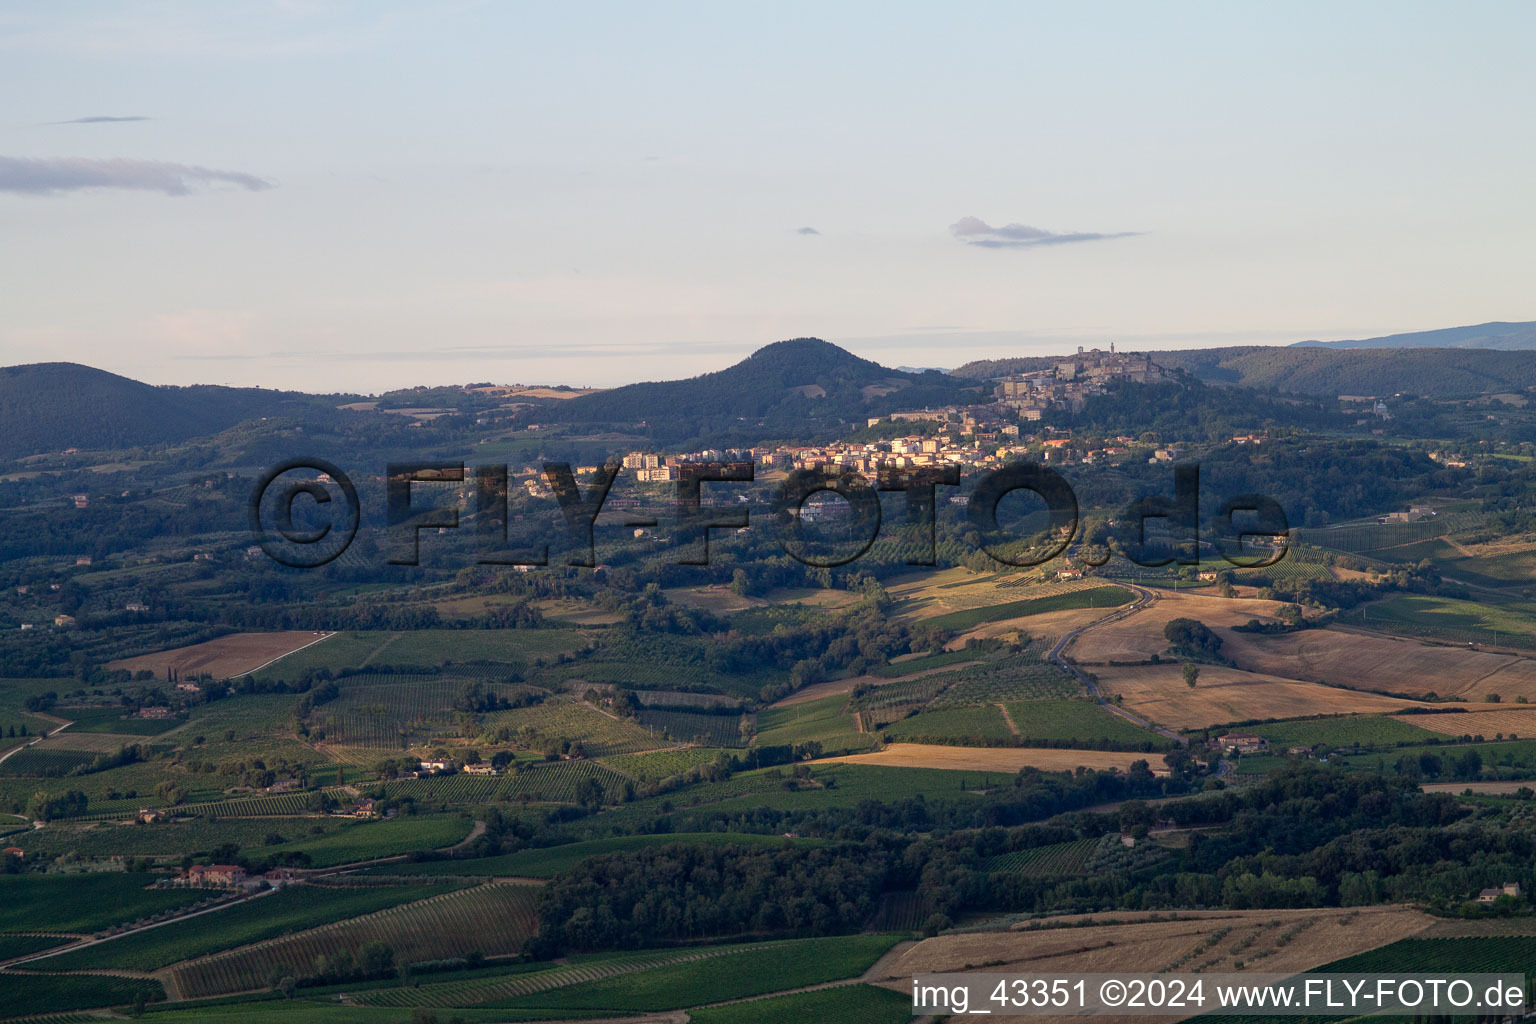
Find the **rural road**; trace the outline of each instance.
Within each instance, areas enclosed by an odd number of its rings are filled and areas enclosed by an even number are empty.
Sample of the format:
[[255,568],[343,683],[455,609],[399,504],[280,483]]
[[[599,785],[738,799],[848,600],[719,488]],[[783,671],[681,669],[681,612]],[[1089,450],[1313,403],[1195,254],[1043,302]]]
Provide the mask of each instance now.
[[47,731],[26,743],[20,745],[0,756],[0,764],[17,753],[54,735],[73,724],[73,722],[52,717],[29,713],[34,717],[44,718],[49,721],[61,723],[51,730]]
[[1102,618],[1064,634],[1047,654],[1048,658],[1070,673],[1082,683],[1092,697],[1110,712],[1141,728],[1149,729],[1182,745],[1187,745],[1188,739],[1168,729],[1157,726],[1121,708],[1105,697],[1091,678],[1062,656],[1064,649],[1086,632],[1094,627],[1126,618],[1157,600],[1157,593],[1136,584],[1116,581],[1115,585],[1128,589],[1137,595],[1137,600],[1130,605]]

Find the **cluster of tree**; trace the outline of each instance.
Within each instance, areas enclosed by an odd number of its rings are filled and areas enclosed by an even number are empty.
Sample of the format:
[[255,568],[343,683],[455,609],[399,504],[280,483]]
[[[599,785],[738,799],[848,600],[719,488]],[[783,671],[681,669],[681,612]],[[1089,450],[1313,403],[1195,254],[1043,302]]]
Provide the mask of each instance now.
[[539,895],[540,932],[531,950],[540,957],[567,951],[637,948],[712,937],[749,934],[824,935],[857,930],[874,911],[892,865],[886,852],[855,844],[811,848],[790,846],[780,849],[668,845],[592,858],[551,882]]
[[1186,617],[1177,617],[1166,623],[1163,632],[1176,653],[1182,657],[1205,661],[1217,661],[1221,659],[1220,651],[1223,643],[1219,635],[1197,620]]

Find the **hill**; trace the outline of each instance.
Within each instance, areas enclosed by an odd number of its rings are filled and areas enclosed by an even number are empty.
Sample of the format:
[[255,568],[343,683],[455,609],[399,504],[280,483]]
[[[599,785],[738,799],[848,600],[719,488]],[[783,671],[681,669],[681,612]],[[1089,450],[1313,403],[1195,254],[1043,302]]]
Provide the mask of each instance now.
[[634,426],[639,424],[657,441],[672,443],[695,439],[717,444],[746,443],[758,438],[790,436],[809,437],[847,423],[894,410],[979,399],[981,392],[974,383],[931,370],[915,373],[896,370],[856,356],[839,347],[818,339],[805,338],[772,343],[730,368],[683,380],[640,383],[567,400],[556,410],[538,412],[541,420]]
[[[1386,395],[1408,394],[1447,398],[1536,388],[1536,361],[1523,352],[1465,348],[1355,348],[1242,346],[1149,353],[1159,365],[1187,372],[1200,380],[1303,395],[1332,396],[1343,394]],[[981,379],[1044,368],[1054,361],[1046,356],[968,362],[954,371],[954,376]]]
[[15,458],[74,447],[85,449],[118,448],[174,442],[223,430],[248,418],[298,412],[313,405],[317,399],[295,393],[211,386],[159,387],[75,363],[37,363],[0,368],[0,458]]
[[1305,341],[1296,343],[1293,347],[1348,349],[1406,349],[1429,348],[1480,349],[1507,351],[1536,351],[1536,322],[1490,322],[1478,325],[1399,334],[1358,340],[1322,341]]

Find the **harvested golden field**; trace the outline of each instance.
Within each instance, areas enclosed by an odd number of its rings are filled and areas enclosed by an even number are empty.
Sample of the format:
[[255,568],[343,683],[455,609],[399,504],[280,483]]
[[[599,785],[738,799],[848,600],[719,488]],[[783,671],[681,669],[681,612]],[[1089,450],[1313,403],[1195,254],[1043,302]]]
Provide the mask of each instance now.
[[[1287,718],[1326,714],[1363,713],[1384,714],[1423,704],[1382,695],[1344,689],[1214,665],[1201,665],[1197,687],[1191,689],[1183,681],[1181,664],[1172,663],[1156,665],[1092,668],[1105,696],[1120,695],[1122,707],[1167,728],[1198,729],[1227,723],[1272,718]],[[1419,715],[1411,720],[1418,725]]]
[[1536,738],[1536,705],[1517,706],[1511,707],[1493,706],[1486,710],[1470,705],[1463,714],[1453,712],[1419,715],[1403,719],[1411,724],[1433,731],[1452,736],[1479,735],[1492,740],[1499,732],[1508,737]]
[[285,632],[233,634],[202,643],[108,663],[108,668],[132,671],[150,670],[159,679],[165,679],[167,669],[173,669],[185,679],[205,672],[217,679],[231,678],[253,672],[283,656],[323,640],[335,634],[315,631],[283,631]]
[[966,747],[928,744],[894,743],[877,752],[829,758],[824,761],[878,766],[913,767],[975,771],[998,771],[1015,772],[1024,767],[1035,767],[1045,771],[1070,771],[1080,766],[1097,770],[1126,770],[1137,760],[1151,760],[1155,771],[1162,767],[1155,755],[1106,751],[1007,747]]
[[985,623],[958,636],[947,645],[947,649],[963,649],[967,642],[974,638],[991,638],[1017,632],[1052,643],[1067,633],[1111,615],[1120,609],[1113,608],[1083,608],[1049,612]]
[[1165,970],[1286,973],[1308,970],[1343,957],[1371,950],[1425,930],[1437,920],[1408,907],[1388,906],[1348,910],[1332,908],[1288,910],[1180,912],[1178,920],[943,935],[921,941],[888,963],[884,986],[908,992],[913,975],[974,970],[997,973],[1096,972],[1152,973]]
[[1506,795],[1516,793],[1522,788],[1531,788],[1536,786],[1532,781],[1508,780],[1504,781],[1427,783],[1420,786],[1421,791],[1428,793],[1445,793],[1460,794],[1468,790],[1476,794],[1497,795]]
[[1182,617],[1193,618],[1216,630],[1226,642],[1232,634],[1226,627],[1245,623],[1250,619],[1271,620],[1281,602],[1164,592],[1158,592],[1158,599],[1148,606],[1122,619],[1091,630],[1072,645],[1065,652],[1070,659],[1085,664],[1145,660],[1168,649],[1169,644],[1162,631],[1170,620]]
[[1536,700],[1536,660],[1376,634],[1327,628],[1273,636],[1234,633],[1230,630],[1218,630],[1224,641],[1222,653],[1243,668],[1261,673],[1354,688],[1422,696],[1433,693],[1441,697],[1460,695],[1479,702],[1487,692],[1499,693],[1506,702],[1521,694]]

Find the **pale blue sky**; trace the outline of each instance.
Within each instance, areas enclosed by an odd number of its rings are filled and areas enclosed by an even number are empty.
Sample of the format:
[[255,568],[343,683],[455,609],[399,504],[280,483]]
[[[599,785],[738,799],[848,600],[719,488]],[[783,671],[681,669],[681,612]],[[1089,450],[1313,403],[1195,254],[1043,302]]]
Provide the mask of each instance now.
[[1100,4],[331,4],[0,3],[0,363],[74,359],[147,380],[358,390],[481,380],[609,384],[713,370],[774,339],[815,334],[891,364],[940,365],[1117,340],[1129,348],[1331,339],[1536,316],[1529,271],[1536,232],[1536,134],[1529,130],[1536,6],[1528,3]]

